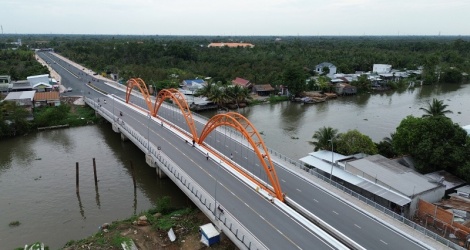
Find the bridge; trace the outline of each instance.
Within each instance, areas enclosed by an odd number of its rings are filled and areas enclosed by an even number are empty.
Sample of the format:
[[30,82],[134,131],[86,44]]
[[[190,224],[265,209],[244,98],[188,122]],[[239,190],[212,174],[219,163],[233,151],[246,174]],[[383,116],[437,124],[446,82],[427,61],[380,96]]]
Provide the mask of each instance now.
[[81,89],[88,105],[111,123],[114,131],[120,133],[123,140],[130,140],[146,154],[146,160],[149,165],[156,168],[158,174],[172,179],[178,186],[212,221],[215,225],[241,249],[425,249],[432,248],[424,243],[411,237],[350,205],[288,167],[289,162],[284,161],[278,154],[273,155],[263,142],[256,129],[248,120],[237,113],[219,114],[208,120],[192,114],[182,96],[175,90],[162,90],[155,99],[149,95],[143,80],[136,78],[129,81],[125,90],[108,84],[54,54],[42,52],[37,55],[56,62],[52,66],[62,77],[62,83],[73,86],[73,90]]

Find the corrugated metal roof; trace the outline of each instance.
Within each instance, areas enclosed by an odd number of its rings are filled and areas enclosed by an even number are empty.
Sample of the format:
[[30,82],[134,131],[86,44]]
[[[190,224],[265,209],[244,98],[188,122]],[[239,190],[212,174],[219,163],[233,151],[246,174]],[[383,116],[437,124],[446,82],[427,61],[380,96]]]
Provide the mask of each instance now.
[[[333,166],[333,176],[370,192],[376,195],[394,203],[400,206],[407,204],[412,201],[409,198],[386,188],[348,172],[337,166]],[[331,164],[311,155],[314,153],[310,153],[310,155],[302,158],[299,160],[307,164],[323,171],[327,173],[331,173]],[[341,156],[343,155],[337,154]],[[331,158],[331,151],[330,156]]]
[[60,99],[59,94],[60,93],[56,91],[52,91],[50,92],[37,92],[34,96],[34,101],[38,101],[53,100],[58,100]]
[[373,179],[379,181],[385,185],[409,197],[438,187],[438,184],[432,182],[424,176],[412,170],[380,155],[373,155],[359,160],[351,161],[346,164],[346,170],[361,176],[361,172],[365,178]]
[[4,100],[14,100],[29,99],[32,101],[34,97],[34,95],[36,91],[23,91],[19,92],[10,92],[6,97]]

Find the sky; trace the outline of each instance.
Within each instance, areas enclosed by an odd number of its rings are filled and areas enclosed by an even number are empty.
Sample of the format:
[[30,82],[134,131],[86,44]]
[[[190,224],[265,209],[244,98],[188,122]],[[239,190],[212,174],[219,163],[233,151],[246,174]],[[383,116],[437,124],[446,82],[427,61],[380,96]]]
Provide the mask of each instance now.
[[18,34],[98,34],[121,35],[209,35],[232,36],[312,36],[323,35],[344,36],[383,35],[470,35],[470,0],[77,0],[0,0],[0,24],[3,28],[3,33]]

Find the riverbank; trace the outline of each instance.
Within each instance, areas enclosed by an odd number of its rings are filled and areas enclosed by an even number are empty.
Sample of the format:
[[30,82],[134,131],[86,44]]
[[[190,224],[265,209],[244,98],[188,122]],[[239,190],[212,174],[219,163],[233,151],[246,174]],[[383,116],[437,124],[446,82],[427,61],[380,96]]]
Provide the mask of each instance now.
[[[200,242],[199,226],[209,223],[211,221],[198,209],[185,208],[164,214],[154,209],[148,211],[121,221],[117,221],[101,225],[97,233],[87,238],[81,240],[68,242],[63,249],[66,250],[91,249],[99,250],[110,249],[122,249],[121,244],[134,244],[140,250],[173,249],[185,249],[189,250],[196,249],[201,249],[207,247]],[[227,237],[222,237],[222,241],[209,247],[212,249],[236,249],[236,247]],[[177,239],[172,243],[168,236],[168,232],[172,228]]]

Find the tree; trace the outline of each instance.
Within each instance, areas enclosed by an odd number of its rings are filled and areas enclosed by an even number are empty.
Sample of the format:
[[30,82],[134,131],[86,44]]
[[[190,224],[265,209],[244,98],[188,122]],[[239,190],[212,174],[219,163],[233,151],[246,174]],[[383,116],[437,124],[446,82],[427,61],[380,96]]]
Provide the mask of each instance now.
[[350,130],[347,132],[340,135],[337,144],[337,152],[346,155],[350,155],[358,153],[363,153],[371,155],[377,154],[378,152],[377,148],[375,144],[370,137],[361,133],[356,129],[354,130]]
[[337,148],[335,146],[337,143],[339,134],[337,129],[332,129],[334,128],[324,126],[316,131],[312,137],[315,141],[308,142],[314,146],[314,151],[323,150],[331,150],[332,144],[333,142],[333,148]]
[[457,69],[453,67],[452,67],[448,69],[442,74],[442,81],[446,83],[458,83],[462,81],[463,77],[461,72]]
[[320,89],[318,90],[324,91],[328,90],[330,87],[330,78],[329,78],[325,76],[319,76],[316,81],[316,86]]
[[289,92],[295,96],[297,96],[307,89],[306,81],[306,77],[301,67],[291,66],[284,71],[283,78],[288,88]]
[[402,120],[396,131],[392,141],[393,147],[399,154],[408,154],[414,158],[416,170],[425,173],[440,170],[446,170],[452,173],[456,173],[456,169],[467,161],[470,154],[467,139],[467,133],[458,124],[454,124],[451,119],[441,116],[434,116],[427,118],[418,118],[409,116]]
[[426,108],[421,107],[420,110],[422,110],[426,113],[421,117],[433,117],[440,116],[445,117],[445,114],[454,113],[451,111],[445,109],[449,106],[446,104],[444,104],[442,100],[437,100],[439,99],[434,98],[431,104],[428,100],[427,105],[429,106]]
[[371,88],[371,82],[368,78],[367,75],[362,75],[358,77],[357,80],[351,82],[351,85],[355,86],[359,89],[366,90],[370,90]]
[[396,152],[394,151],[392,143],[393,143],[393,139],[394,133],[391,133],[390,137],[384,137],[383,140],[376,144],[377,150],[378,148],[378,153],[388,158],[392,158],[392,157],[396,156]]

